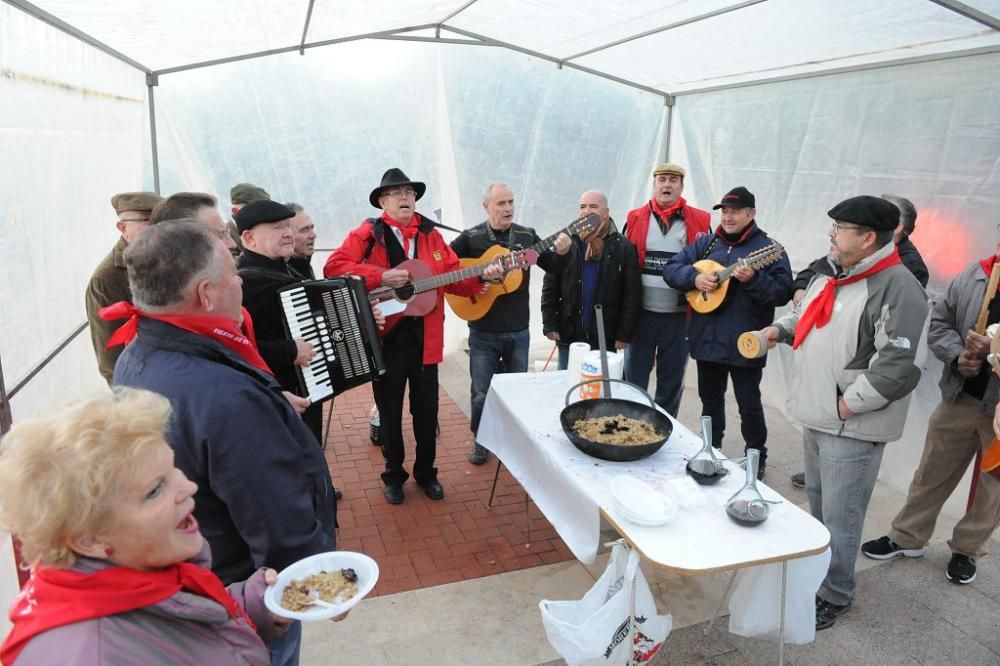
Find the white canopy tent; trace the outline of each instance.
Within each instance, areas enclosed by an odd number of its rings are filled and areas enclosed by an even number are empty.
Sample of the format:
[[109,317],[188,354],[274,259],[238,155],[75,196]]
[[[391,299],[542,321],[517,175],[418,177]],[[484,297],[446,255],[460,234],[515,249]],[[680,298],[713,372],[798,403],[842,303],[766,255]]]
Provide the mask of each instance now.
[[[0,310],[0,419],[24,418],[102,387],[87,334],[73,338],[84,318],[82,292],[92,270],[115,241],[110,194],[134,189],[217,192],[224,207],[231,184],[252,180],[282,199],[298,201],[313,213],[323,247],[336,246],[348,230],[371,213],[366,196],[387,167],[398,166],[430,187],[419,208],[458,228],[482,221],[481,191],[493,179],[511,183],[517,197],[518,219],[545,235],[572,218],[578,193],[595,187],[607,193],[616,220],[649,196],[650,167],[667,156],[689,168],[684,196],[694,205],[708,209],[726,190],[742,183],[757,194],[759,224],[787,247],[795,270],[826,252],[827,209],[847,195],[894,192],[911,198],[921,212],[914,240],[930,265],[932,297],[965,265],[995,247],[1000,203],[1000,0],[746,0],[638,0],[614,3],[585,0],[440,0],[418,3],[399,0],[178,0],[168,3],[137,3],[126,0],[3,0],[0,11],[0,283],[4,284]],[[931,358],[912,410],[904,447],[890,447],[883,470],[891,484],[906,485],[914,468],[941,367]],[[776,405],[782,404],[785,355],[772,356],[767,391]],[[451,345],[462,335],[463,323],[449,316]],[[541,335],[536,311],[531,334]]]

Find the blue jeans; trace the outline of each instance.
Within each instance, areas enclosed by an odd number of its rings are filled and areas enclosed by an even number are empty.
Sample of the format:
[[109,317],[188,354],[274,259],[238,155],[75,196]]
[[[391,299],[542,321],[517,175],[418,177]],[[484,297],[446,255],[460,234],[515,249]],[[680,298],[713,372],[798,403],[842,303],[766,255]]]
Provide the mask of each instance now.
[[491,332],[470,328],[469,342],[470,352],[471,396],[471,431],[477,434],[483,408],[492,378],[496,373],[527,372],[530,337],[528,329],[506,332]]
[[649,378],[655,359],[657,384],[654,399],[656,403],[673,416],[677,417],[683,389],[684,374],[688,358],[687,317],[685,312],[673,313],[656,313],[641,309],[632,341],[625,353],[625,374],[626,380],[648,390]]
[[831,535],[831,559],[828,572],[817,593],[820,598],[836,605],[850,604],[855,597],[854,573],[865,517],[884,451],[884,443],[861,440],[827,434],[805,427],[803,431],[806,488],[812,515],[827,527]]
[[301,621],[293,621],[285,634],[280,638],[272,642],[269,646],[271,666],[298,666],[302,634]]

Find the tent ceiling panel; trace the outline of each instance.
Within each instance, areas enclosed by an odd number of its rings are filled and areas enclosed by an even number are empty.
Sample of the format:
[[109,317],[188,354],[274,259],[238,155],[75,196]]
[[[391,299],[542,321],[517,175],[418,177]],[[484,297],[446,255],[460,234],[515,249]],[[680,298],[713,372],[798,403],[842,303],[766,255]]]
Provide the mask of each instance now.
[[33,4],[154,70],[171,66],[232,56],[250,52],[290,46],[300,42],[309,0],[243,0],[239,2],[207,2],[203,0],[178,0],[136,3],[132,0],[36,0]]
[[864,0],[772,0],[579,58],[578,63],[595,69],[614,72],[624,78],[656,88],[674,92],[792,75],[984,47],[1000,47],[1000,33],[925,0],[903,0],[874,4]]
[[446,24],[532,50],[563,58],[672,24],[692,19],[707,13],[745,4],[732,0],[636,0],[626,3],[583,1],[576,2],[536,0],[479,0]]
[[[1000,49],[1000,31],[989,27],[1000,13],[1000,0],[885,0],[877,4],[864,0],[638,0],[614,4],[601,0],[375,0],[314,0],[306,42],[312,44],[442,24],[553,60],[563,60],[620,81],[671,93],[830,71],[848,67],[982,49]],[[180,70],[186,66],[296,48],[300,42],[311,0],[179,0],[139,3],[128,0],[35,0],[34,6],[152,70]],[[28,0],[5,0],[31,11]],[[437,33],[421,29],[423,39]]]

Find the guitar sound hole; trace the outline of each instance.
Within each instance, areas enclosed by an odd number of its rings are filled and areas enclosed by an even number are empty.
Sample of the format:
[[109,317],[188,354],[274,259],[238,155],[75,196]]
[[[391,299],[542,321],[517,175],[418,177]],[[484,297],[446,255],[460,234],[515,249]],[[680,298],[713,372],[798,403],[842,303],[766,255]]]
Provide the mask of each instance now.
[[397,299],[401,301],[406,301],[412,299],[414,295],[414,288],[412,282],[401,287],[395,289],[395,294]]

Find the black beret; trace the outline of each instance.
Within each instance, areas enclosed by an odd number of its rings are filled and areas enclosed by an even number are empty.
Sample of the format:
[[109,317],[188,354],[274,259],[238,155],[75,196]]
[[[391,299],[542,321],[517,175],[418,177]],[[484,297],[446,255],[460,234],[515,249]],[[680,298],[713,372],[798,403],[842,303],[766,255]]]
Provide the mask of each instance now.
[[271,200],[258,200],[245,205],[233,218],[240,233],[251,229],[258,224],[276,222],[294,217],[295,213],[285,205]]
[[900,222],[900,211],[895,205],[879,197],[867,195],[861,195],[844,200],[828,211],[828,216],[835,220],[868,227],[877,231],[894,231]]

